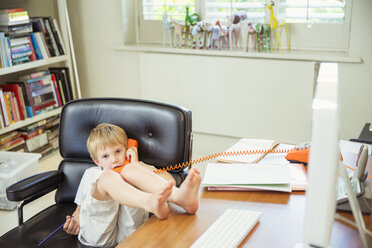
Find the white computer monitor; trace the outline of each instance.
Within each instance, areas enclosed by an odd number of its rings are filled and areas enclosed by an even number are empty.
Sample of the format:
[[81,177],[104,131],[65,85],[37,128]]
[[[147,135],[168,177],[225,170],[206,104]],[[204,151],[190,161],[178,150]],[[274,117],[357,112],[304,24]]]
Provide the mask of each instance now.
[[306,208],[303,247],[328,247],[332,230],[332,226],[334,219],[336,203],[336,189],[338,177],[339,149],[339,129],[340,125],[339,108],[338,69],[337,63],[321,63],[319,69],[318,78],[317,76],[315,94],[312,105],[313,111],[312,122],[311,147],[308,168],[308,188],[306,194]]

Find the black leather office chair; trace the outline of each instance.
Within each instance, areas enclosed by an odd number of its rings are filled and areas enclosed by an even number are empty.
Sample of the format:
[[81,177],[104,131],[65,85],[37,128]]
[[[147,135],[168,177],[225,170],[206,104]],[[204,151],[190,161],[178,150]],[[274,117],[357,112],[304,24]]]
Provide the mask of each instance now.
[[[72,214],[76,207],[74,199],[80,181],[85,169],[95,165],[90,158],[85,144],[91,130],[99,124],[104,122],[118,125],[126,131],[129,138],[137,139],[139,146],[139,159],[158,168],[191,160],[192,144],[192,132],[191,111],[176,106],[148,101],[128,99],[108,98],[98,98],[94,99],[85,99],[73,101],[65,105],[61,113],[59,147],[63,159],[59,166],[58,170],[39,174],[21,181],[7,188],[7,198],[12,201],[24,201],[19,208],[20,225],[0,237],[0,248],[35,247],[59,226],[65,222],[65,216]],[[56,204],[45,209],[23,223],[22,216],[22,206],[53,190],[57,189],[55,196]],[[79,247],[86,247],[77,240],[77,236],[68,235],[61,229],[40,247],[66,248]],[[187,174],[183,169],[170,173],[175,177],[178,186],[184,179]]]

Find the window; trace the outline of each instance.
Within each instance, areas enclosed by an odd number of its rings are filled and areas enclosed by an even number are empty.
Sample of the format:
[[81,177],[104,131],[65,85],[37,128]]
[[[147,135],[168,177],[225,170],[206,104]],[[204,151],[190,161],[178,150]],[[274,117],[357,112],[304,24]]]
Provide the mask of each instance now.
[[265,0],[230,0],[232,1],[226,0],[205,0],[205,19],[214,21],[219,20],[225,20],[227,15],[231,15],[233,13],[239,12],[243,12],[247,13],[247,18],[253,22],[264,22],[265,18]]
[[344,23],[345,1],[343,0],[281,0],[278,4],[278,16],[283,17],[289,23]]
[[[352,0],[274,0],[274,14],[280,20],[285,20],[289,25],[289,31],[291,39],[291,44],[293,49],[307,50],[327,50],[344,51],[348,49],[349,43],[349,30],[351,19],[351,14]],[[163,38],[161,22],[162,17],[165,9],[169,16],[179,21],[184,20],[186,6],[189,5],[191,14],[195,12],[200,15],[201,19],[213,22],[219,19],[222,24],[227,24],[227,15],[237,12],[245,12],[249,20],[253,22],[264,22],[269,23],[270,17],[270,11],[264,6],[269,0],[140,0],[142,1],[134,1],[139,5],[137,9],[138,21],[138,42],[161,43]]]
[[183,20],[185,16],[185,9],[187,5],[190,7],[190,12],[195,14],[195,0],[191,1],[187,0],[142,0],[142,14],[144,20],[162,20],[163,15],[165,10],[167,12],[168,16],[170,16],[177,20]]

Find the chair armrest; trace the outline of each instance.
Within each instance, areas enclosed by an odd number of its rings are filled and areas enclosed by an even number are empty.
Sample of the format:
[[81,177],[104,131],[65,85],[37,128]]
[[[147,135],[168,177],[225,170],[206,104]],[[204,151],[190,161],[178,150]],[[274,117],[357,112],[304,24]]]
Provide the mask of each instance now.
[[8,200],[11,201],[21,201],[31,197],[31,201],[36,199],[50,192],[58,187],[58,185],[62,180],[62,172],[57,170],[53,171],[50,171],[38,174],[24,179],[18,182],[7,187],[6,191]]
[[6,191],[8,200],[13,201],[21,201],[18,205],[18,224],[19,226],[23,224],[23,207],[27,204],[52,191],[57,188],[59,184],[62,180],[62,172],[58,170],[41,173],[27,178],[26,178],[18,182],[7,187]]

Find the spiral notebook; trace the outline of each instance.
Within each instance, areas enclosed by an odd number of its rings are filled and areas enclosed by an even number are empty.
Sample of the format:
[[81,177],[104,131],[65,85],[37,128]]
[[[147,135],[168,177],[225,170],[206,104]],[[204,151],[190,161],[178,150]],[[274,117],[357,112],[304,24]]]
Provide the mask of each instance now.
[[280,144],[275,140],[253,139],[242,138],[235,144],[226,150],[226,152],[231,153],[242,151],[250,151],[263,150],[267,151],[267,152],[261,153],[241,155],[229,155],[217,157],[217,161],[221,162],[230,163],[256,163],[260,161],[266,155],[269,150],[273,149]]

